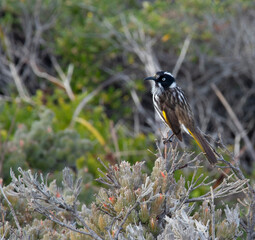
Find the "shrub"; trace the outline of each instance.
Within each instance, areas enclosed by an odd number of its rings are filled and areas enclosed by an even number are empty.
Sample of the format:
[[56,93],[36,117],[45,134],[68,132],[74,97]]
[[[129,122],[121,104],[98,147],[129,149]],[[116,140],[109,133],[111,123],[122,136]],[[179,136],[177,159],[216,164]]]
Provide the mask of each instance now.
[[[39,120],[33,122],[30,129],[23,125],[20,124],[14,135],[12,140],[7,143],[7,148],[4,163],[4,173],[9,173],[9,168],[17,169],[18,165],[24,169],[32,168],[36,170],[39,170],[43,173],[47,173],[51,171],[57,171],[62,169],[66,166],[76,168],[76,161],[83,157],[90,148],[91,150],[92,144],[87,139],[82,139],[76,131],[67,129],[58,132],[54,132],[53,127],[53,120],[54,116],[53,112],[47,109],[43,109],[39,115]],[[5,174],[3,178],[7,179],[9,177]]]
[[[217,199],[239,193],[247,193],[248,180],[242,177],[241,172],[234,173],[240,170],[237,166],[229,164],[222,159],[220,165],[225,164],[232,169],[233,173],[223,180],[218,186],[213,189],[212,185],[215,181],[208,181],[208,177],[197,173],[201,162],[198,157],[193,157],[185,153],[180,157],[176,149],[171,148],[168,157],[164,158],[161,154],[156,160],[152,171],[148,174],[143,172],[144,162],[138,162],[133,165],[125,161],[115,165],[107,167],[102,163],[107,172],[100,171],[101,177],[97,180],[107,186],[101,188],[94,201],[89,208],[82,202],[78,202],[78,196],[81,190],[82,184],[81,178],[74,180],[69,168],[63,170],[62,188],[57,187],[55,181],[49,183],[42,175],[32,174],[31,170],[25,171],[19,168],[20,176],[17,178],[11,169],[12,183],[3,189],[1,188],[4,197],[2,201],[3,206],[2,213],[4,217],[9,215],[6,202],[8,197],[11,201],[8,206],[12,207],[11,202],[17,207],[19,202],[28,206],[29,218],[25,221],[9,219],[2,224],[0,231],[10,238],[19,235],[26,239],[31,238],[46,239],[44,238],[61,239],[105,239],[208,239],[235,239],[246,234],[247,228],[242,228],[239,206],[235,203],[234,207],[224,206],[224,212],[220,209],[215,209]],[[183,176],[176,180],[173,175],[177,171],[182,171],[183,168],[190,168],[194,170],[192,180],[187,182]],[[208,190],[201,196],[191,198],[191,194],[195,189],[206,186]],[[25,209],[23,204],[21,208],[16,207],[16,215],[24,216]],[[245,210],[249,209],[250,198],[246,197],[247,204]],[[35,214],[34,211],[42,215]]]

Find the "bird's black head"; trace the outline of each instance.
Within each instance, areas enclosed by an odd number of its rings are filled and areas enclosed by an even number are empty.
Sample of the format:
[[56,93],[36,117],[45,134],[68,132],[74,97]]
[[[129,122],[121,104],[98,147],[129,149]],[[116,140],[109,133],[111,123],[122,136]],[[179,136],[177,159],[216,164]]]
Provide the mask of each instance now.
[[173,88],[176,87],[175,79],[171,73],[164,71],[159,71],[152,77],[148,77],[143,80],[154,80],[157,87],[163,87],[165,89],[169,88]]

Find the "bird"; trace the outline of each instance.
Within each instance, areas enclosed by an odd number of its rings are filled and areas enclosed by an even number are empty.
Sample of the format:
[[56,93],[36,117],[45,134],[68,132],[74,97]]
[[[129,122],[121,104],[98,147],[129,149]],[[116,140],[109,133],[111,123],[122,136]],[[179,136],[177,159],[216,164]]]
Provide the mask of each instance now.
[[175,77],[169,72],[165,71],[159,71],[153,76],[147,77],[143,80],[151,80],[155,82],[152,86],[152,95],[153,103],[155,110],[158,114],[161,120],[171,129],[173,133],[167,140],[171,141],[172,136],[176,135],[176,137],[182,142],[182,133],[183,131],[187,133],[192,136],[197,144],[203,152],[206,157],[211,165],[215,165],[217,162],[216,156],[211,147],[205,138],[203,133],[198,127],[195,122],[193,113],[184,92],[176,83]]

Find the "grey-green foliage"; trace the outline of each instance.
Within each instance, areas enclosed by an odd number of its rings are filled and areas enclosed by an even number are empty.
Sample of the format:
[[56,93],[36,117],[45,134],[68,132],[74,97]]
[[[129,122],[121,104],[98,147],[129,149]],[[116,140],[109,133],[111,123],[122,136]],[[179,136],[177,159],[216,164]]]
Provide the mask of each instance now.
[[[210,239],[211,233],[210,225],[212,221],[212,214],[210,206],[205,202],[201,205],[200,211],[194,213],[198,216],[189,216],[183,209],[175,212],[173,216],[165,218],[166,224],[163,233],[157,237],[157,240],[175,239],[200,240],[205,240]],[[235,239],[243,235],[243,233],[240,229],[240,213],[238,205],[234,208],[230,209],[227,204],[225,208],[225,213],[226,217],[224,218],[221,209],[216,210],[215,217],[216,228],[215,235],[218,239]],[[207,219],[205,222],[205,215],[207,215]]]
[[11,166],[15,170],[19,167],[38,169],[43,172],[50,171],[51,169],[58,170],[63,169],[64,166],[76,167],[76,159],[83,157],[88,150],[91,149],[91,145],[89,141],[80,137],[79,133],[70,129],[61,130],[63,131],[54,132],[52,126],[54,119],[54,113],[47,109],[39,113],[39,120],[33,122],[30,129],[23,125],[20,125],[14,135],[13,139],[7,145],[7,153],[4,162],[4,172],[8,173]]
[[[81,179],[74,180],[70,170],[64,168],[62,186],[58,187],[55,181],[50,183],[41,175],[34,174],[30,171],[25,171],[19,168],[19,178],[11,171],[12,183],[4,189],[9,199],[16,206],[16,213],[23,217],[22,226],[23,237],[32,238],[36,236],[39,239],[53,238],[58,239],[88,239],[109,240],[126,239],[153,240],[180,239],[205,240],[210,238],[214,235],[217,239],[235,239],[243,234],[241,230],[239,207],[229,208],[226,204],[224,212],[215,205],[214,200],[237,193],[245,193],[248,179],[236,179],[232,174],[217,187],[196,198],[192,198],[191,193],[200,187],[211,186],[214,181],[210,182],[201,174],[197,174],[198,162],[197,158],[190,160],[190,155],[185,154],[179,157],[176,149],[170,149],[170,156],[166,159],[161,156],[156,159],[152,172],[147,174],[143,170],[144,162],[138,162],[133,165],[125,161],[113,166],[105,167],[106,172],[100,171],[101,177],[97,180],[108,186],[101,188],[91,206],[86,206],[83,199],[77,199],[82,186]],[[194,170],[194,175],[190,182],[183,177],[178,180],[174,178],[175,171],[186,165]],[[9,226],[5,236],[10,236],[12,231],[18,231],[11,219],[5,225],[5,229]],[[24,201],[33,211],[27,211],[27,217],[25,222],[25,212]],[[3,198],[3,214],[7,215],[8,209]],[[45,219],[35,214],[34,210],[47,218]],[[48,227],[48,232],[43,231],[42,226]],[[4,227],[0,225],[0,234]],[[18,207],[21,202],[23,207]],[[39,225],[37,219],[41,220]]]

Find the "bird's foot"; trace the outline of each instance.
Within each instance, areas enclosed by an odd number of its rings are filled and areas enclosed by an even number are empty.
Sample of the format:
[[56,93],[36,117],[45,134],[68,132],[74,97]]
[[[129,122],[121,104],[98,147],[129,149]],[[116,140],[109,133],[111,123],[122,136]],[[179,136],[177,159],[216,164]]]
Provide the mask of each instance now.
[[162,138],[163,142],[163,144],[171,143],[172,142],[172,138],[174,134],[170,135],[172,136],[166,138]]

